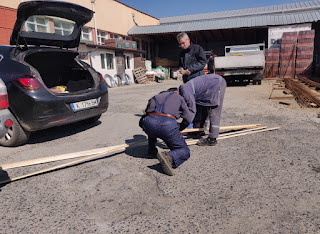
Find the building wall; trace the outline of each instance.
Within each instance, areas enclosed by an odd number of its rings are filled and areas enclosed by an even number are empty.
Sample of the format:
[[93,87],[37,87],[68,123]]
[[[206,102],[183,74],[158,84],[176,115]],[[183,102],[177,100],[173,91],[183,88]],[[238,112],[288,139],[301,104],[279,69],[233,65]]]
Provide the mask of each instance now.
[[[135,13],[135,18],[137,23],[141,26],[146,25],[155,25],[159,24],[159,20],[153,17],[139,11],[114,0],[96,0],[94,4],[94,8],[96,20],[97,29],[111,32],[116,33],[123,35],[127,35],[127,32],[135,25],[131,15]],[[0,6],[8,7],[10,8],[17,9],[18,5],[20,4],[21,0],[0,0]],[[67,2],[71,2],[76,4],[81,5],[89,9],[93,10],[93,6],[90,0],[67,0]],[[94,20],[92,19],[86,26],[94,28]]]
[[0,45],[9,45],[10,43],[10,37],[15,23],[16,17],[16,10],[12,8],[9,8],[0,6]]

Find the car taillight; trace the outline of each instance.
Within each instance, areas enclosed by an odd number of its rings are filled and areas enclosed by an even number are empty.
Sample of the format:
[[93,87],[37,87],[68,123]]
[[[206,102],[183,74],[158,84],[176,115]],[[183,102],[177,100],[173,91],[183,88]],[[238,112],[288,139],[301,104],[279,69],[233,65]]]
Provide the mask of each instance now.
[[6,95],[0,95],[0,110],[7,109],[9,105],[8,100],[8,95],[4,94]]
[[216,72],[215,74],[222,76],[224,75],[224,72]]
[[101,73],[99,73],[100,77],[100,82],[102,83],[106,83],[106,82]]
[[16,81],[17,84],[21,87],[27,90],[37,90],[41,88],[42,88],[42,84],[35,78],[31,76],[29,77],[17,78]]
[[10,119],[9,119],[5,121],[5,126],[8,128],[12,126],[13,125],[13,121]]

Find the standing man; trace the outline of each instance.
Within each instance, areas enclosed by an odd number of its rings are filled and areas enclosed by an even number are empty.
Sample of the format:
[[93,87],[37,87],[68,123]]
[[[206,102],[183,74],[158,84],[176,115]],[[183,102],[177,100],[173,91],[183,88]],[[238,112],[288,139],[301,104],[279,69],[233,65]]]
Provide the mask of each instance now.
[[185,83],[190,80],[198,76],[203,75],[205,74],[204,69],[205,66],[207,61],[206,62],[206,57],[203,48],[200,46],[192,43],[191,44],[189,36],[184,32],[182,32],[177,35],[177,40],[179,44],[179,47],[183,49],[180,54],[179,63],[179,72],[184,75],[183,76],[183,82]]
[[[168,175],[172,176],[173,172],[172,168],[176,168],[190,157],[190,151],[185,141],[180,132],[180,129],[186,128],[193,119],[194,114],[190,112],[188,107],[183,97],[178,94],[177,88],[173,88],[156,95],[149,100],[145,111],[146,113],[141,119],[139,125],[148,135],[148,154],[153,157],[157,156],[160,162],[164,172]],[[171,150],[168,152],[162,152],[157,150],[156,146],[157,138],[162,139]],[[175,121],[181,117],[183,120],[180,125]]]
[[209,74],[213,74],[215,73],[214,68],[214,61],[215,57],[218,57],[216,56],[218,55],[214,54],[211,53],[210,57],[209,57],[207,66],[208,72]]
[[210,74],[206,75],[200,76],[188,81],[185,85],[180,86],[179,91],[184,98],[191,112],[195,113],[197,104],[203,108],[201,120],[202,119],[200,127],[203,127],[205,121],[208,115],[210,121],[209,136],[206,138],[202,138],[198,141],[197,145],[204,146],[212,146],[216,144],[219,133],[221,113],[222,111],[222,107],[226,86],[226,82],[224,78],[218,75],[214,74]]

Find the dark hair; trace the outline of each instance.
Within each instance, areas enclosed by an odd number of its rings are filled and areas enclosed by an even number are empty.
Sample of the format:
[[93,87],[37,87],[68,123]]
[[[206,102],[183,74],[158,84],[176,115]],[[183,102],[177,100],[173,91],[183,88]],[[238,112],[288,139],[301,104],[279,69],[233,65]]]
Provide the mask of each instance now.
[[170,88],[166,91],[173,92],[178,91],[178,88],[177,87],[173,87],[171,88]]

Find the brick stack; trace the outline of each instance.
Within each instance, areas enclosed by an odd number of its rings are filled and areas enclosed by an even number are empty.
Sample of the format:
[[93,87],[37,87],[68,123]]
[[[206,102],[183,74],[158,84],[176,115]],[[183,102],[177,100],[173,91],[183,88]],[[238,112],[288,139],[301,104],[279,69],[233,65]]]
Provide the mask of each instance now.
[[312,66],[313,56],[314,46],[315,30],[310,30],[306,31],[300,31],[298,35],[297,51],[295,77],[297,78],[301,76],[307,76],[311,75],[312,71]]
[[295,57],[296,53],[297,37],[297,32],[284,32],[282,36],[281,42],[280,63],[280,70],[279,74],[281,78],[292,78],[294,77],[295,67]]
[[265,64],[266,62],[264,76],[266,78],[274,78],[279,77],[279,48],[271,48],[265,50],[265,55],[266,59]]

